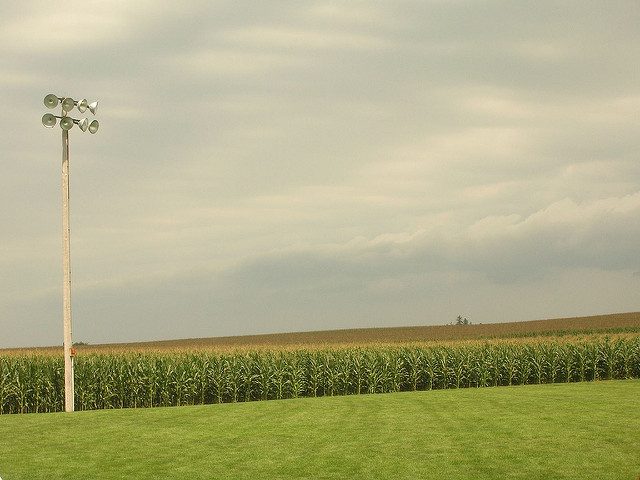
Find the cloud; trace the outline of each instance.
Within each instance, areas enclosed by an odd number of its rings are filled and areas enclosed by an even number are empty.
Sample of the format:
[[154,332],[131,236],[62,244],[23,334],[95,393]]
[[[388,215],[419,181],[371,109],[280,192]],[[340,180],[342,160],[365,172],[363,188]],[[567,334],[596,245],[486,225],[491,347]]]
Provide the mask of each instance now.
[[630,224],[637,224],[640,217],[640,193],[616,198],[609,198],[578,204],[568,199],[556,202],[524,218],[516,214],[484,217],[460,230],[453,224],[440,229],[425,228],[411,233],[385,234],[368,239],[361,236],[345,243],[293,248],[261,256],[229,271],[229,280],[243,284],[263,285],[267,288],[311,289],[321,285],[338,285],[346,279],[362,284],[399,281],[407,275],[427,275],[442,272],[473,272],[486,276],[489,281],[513,281],[528,282],[530,278],[543,277],[564,268],[579,269],[627,270],[637,262],[634,241],[640,230],[628,228]]
[[[419,321],[436,322],[452,310],[483,311],[485,316],[566,313],[602,303],[612,310],[637,304],[638,296],[623,285],[634,278],[640,182],[637,61],[640,42],[635,5],[595,3],[413,2],[378,4],[191,2],[189,6],[146,2],[79,3],[63,13],[57,5],[26,1],[5,6],[0,23],[1,80],[9,114],[0,119],[4,163],[0,186],[5,196],[0,214],[5,233],[0,253],[1,328],[19,319],[24,328],[0,341],[29,343],[29,329],[57,342],[58,331],[42,329],[42,324],[57,324],[59,268],[59,134],[40,126],[46,92],[99,98],[101,130],[93,137],[71,130],[73,271],[79,324],[97,323],[96,339],[145,338],[145,332],[170,336],[315,328]],[[566,296],[565,304],[554,297],[554,288]]]

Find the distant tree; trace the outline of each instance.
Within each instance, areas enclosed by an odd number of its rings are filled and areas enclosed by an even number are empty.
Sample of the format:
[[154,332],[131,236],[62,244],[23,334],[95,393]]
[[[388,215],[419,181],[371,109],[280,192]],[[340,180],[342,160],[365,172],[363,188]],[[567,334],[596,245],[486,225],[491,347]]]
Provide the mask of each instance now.
[[458,315],[456,319],[455,325],[470,325],[471,323],[467,318],[460,315]]

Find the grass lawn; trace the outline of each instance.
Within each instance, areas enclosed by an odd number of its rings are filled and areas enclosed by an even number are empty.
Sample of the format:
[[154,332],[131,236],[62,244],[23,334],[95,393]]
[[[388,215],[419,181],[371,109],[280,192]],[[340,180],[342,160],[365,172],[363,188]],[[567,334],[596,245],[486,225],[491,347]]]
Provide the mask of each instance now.
[[426,392],[318,398],[187,407],[0,416],[0,476],[3,480],[74,479],[92,480],[127,479],[399,479],[636,479],[640,474],[640,380],[433,391]]

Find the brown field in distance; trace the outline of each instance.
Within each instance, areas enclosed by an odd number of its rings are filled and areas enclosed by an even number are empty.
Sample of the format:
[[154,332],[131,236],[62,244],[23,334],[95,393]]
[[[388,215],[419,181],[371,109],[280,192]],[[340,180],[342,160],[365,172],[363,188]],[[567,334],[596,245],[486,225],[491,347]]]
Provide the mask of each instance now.
[[412,326],[402,327],[366,328],[256,335],[206,338],[136,343],[127,345],[134,347],[168,348],[229,347],[244,348],[248,347],[326,346],[348,344],[404,343],[505,338],[525,336],[583,333],[595,333],[599,331],[611,331],[631,329],[640,329],[640,312],[581,317],[489,324]]
[[[441,325],[350,329],[304,332],[204,338],[96,345],[82,345],[77,347],[79,354],[85,353],[172,350],[180,351],[189,350],[250,350],[336,347],[345,346],[381,344],[401,344],[482,340],[542,336],[562,336],[586,334],[640,332],[640,312],[602,315],[490,324],[474,324],[465,326],[451,325]],[[58,352],[62,347],[48,347],[33,349],[14,349],[10,351],[49,353]]]

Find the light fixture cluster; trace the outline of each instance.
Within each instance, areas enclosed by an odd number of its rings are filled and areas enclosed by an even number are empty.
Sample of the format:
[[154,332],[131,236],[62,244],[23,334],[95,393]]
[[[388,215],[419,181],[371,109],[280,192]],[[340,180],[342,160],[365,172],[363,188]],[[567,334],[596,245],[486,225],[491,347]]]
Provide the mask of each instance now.
[[90,103],[85,99],[77,101],[69,97],[59,97],[54,94],[47,94],[44,99],[44,105],[51,109],[55,108],[60,104],[62,108],[62,115],[58,116],[50,113],[43,115],[42,120],[43,125],[48,128],[53,128],[56,124],[58,119],[60,119],[60,127],[64,130],[70,130],[76,123],[83,132],[88,131],[93,134],[97,132],[99,127],[99,123],[96,119],[90,122],[87,118],[77,119],[71,118],[68,114],[75,106],[81,114],[88,110],[95,115],[98,105],[98,101]]

